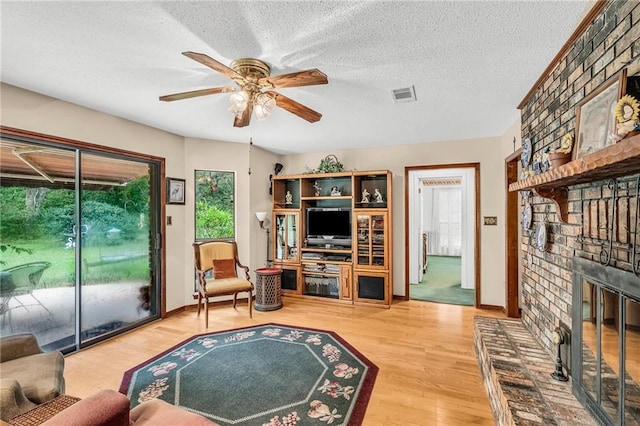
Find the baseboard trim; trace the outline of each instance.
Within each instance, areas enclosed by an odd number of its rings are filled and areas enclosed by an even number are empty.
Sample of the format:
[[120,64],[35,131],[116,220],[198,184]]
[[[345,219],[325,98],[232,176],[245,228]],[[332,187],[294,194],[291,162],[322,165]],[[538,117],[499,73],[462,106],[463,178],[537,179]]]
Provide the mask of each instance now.
[[[175,309],[166,313],[165,318],[187,311],[197,311],[197,303],[194,304],[186,305],[180,308]],[[484,310],[500,311],[505,314],[505,308],[497,305],[492,305],[482,304],[477,308]],[[231,305],[233,304],[233,299],[228,300],[209,302],[209,306],[217,307]],[[408,300],[405,296],[397,295],[393,295],[392,298],[395,301],[404,301]],[[244,298],[238,298],[237,301],[238,304],[246,303],[246,297]],[[197,299],[197,292],[196,297]]]
[[500,311],[504,313],[505,311],[503,306],[493,305],[480,304],[478,307],[478,309],[489,310],[495,310]]
[[179,308],[166,312],[164,317],[162,318],[167,318],[172,316],[177,315],[187,310],[185,305],[184,307]]
[[[210,301],[209,304],[210,307],[218,307],[222,306],[233,305],[233,298],[228,300],[214,301]],[[181,309],[176,309],[181,312],[184,311],[197,311],[197,303],[194,304],[186,305]],[[247,297],[242,298],[238,297],[237,300],[237,306],[242,306],[244,303],[245,307],[247,303]],[[252,300],[256,299],[253,295]]]

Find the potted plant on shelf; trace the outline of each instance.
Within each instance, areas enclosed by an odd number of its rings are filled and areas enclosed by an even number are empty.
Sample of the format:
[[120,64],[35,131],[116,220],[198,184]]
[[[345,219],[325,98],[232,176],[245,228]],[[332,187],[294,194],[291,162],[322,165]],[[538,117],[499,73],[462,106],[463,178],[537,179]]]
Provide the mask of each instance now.
[[331,154],[322,159],[318,167],[315,171],[317,173],[331,173],[340,172],[344,171],[344,165],[340,162],[338,160],[336,156]]
[[561,146],[558,150],[553,150],[548,153],[548,157],[551,164],[551,168],[557,168],[565,164],[571,160],[571,155],[573,144],[573,136],[571,133],[567,133],[563,137],[561,141]]

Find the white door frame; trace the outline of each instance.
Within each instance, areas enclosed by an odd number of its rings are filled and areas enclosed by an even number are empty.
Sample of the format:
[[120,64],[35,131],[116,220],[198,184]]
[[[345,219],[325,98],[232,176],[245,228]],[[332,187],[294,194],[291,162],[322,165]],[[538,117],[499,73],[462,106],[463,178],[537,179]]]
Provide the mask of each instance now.
[[420,181],[424,178],[463,177],[463,201],[462,242],[463,247],[462,252],[461,276],[463,288],[476,288],[476,307],[480,306],[480,283],[479,222],[479,163],[468,164],[440,165],[409,167],[405,167],[405,221],[406,225],[405,232],[406,247],[405,272],[406,281],[405,286],[405,301],[410,299],[410,283],[419,282],[422,264],[422,245],[421,236],[424,228],[422,210],[422,195],[420,189]]

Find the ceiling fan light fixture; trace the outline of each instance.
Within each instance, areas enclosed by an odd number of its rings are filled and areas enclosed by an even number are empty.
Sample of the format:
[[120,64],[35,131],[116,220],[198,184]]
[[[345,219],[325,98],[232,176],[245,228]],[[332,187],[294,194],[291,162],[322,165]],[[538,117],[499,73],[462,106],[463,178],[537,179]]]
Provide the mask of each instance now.
[[229,97],[230,102],[230,106],[228,109],[236,116],[240,116],[244,111],[247,107],[250,98],[249,94],[246,90],[242,90],[234,93]]
[[233,61],[229,67],[205,54],[189,51],[185,51],[183,55],[204,65],[234,81],[239,88],[240,92],[235,92],[236,88],[231,86],[200,89],[160,96],[158,100],[168,102],[214,94],[234,92],[229,98],[230,103],[228,110],[235,116],[233,127],[244,127],[249,125],[253,110],[257,119],[263,120],[269,117],[274,107],[279,107],[311,123],[318,122],[323,115],[304,105],[276,92],[270,91],[274,89],[327,84],[328,80],[326,75],[317,69],[309,69],[272,76],[270,66],[261,60],[252,58],[243,58]]
[[269,117],[273,109],[276,105],[274,98],[270,94],[266,93],[258,93],[254,99],[254,110],[257,120],[263,120]]

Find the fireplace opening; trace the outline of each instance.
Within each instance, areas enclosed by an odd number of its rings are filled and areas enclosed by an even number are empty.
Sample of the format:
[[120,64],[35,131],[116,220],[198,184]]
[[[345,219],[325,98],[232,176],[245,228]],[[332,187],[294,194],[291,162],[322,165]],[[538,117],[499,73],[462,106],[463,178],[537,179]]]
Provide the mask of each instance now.
[[586,259],[575,257],[573,261],[573,275],[571,373],[574,394],[596,418],[606,425],[640,425],[640,278],[632,273],[600,264]]

